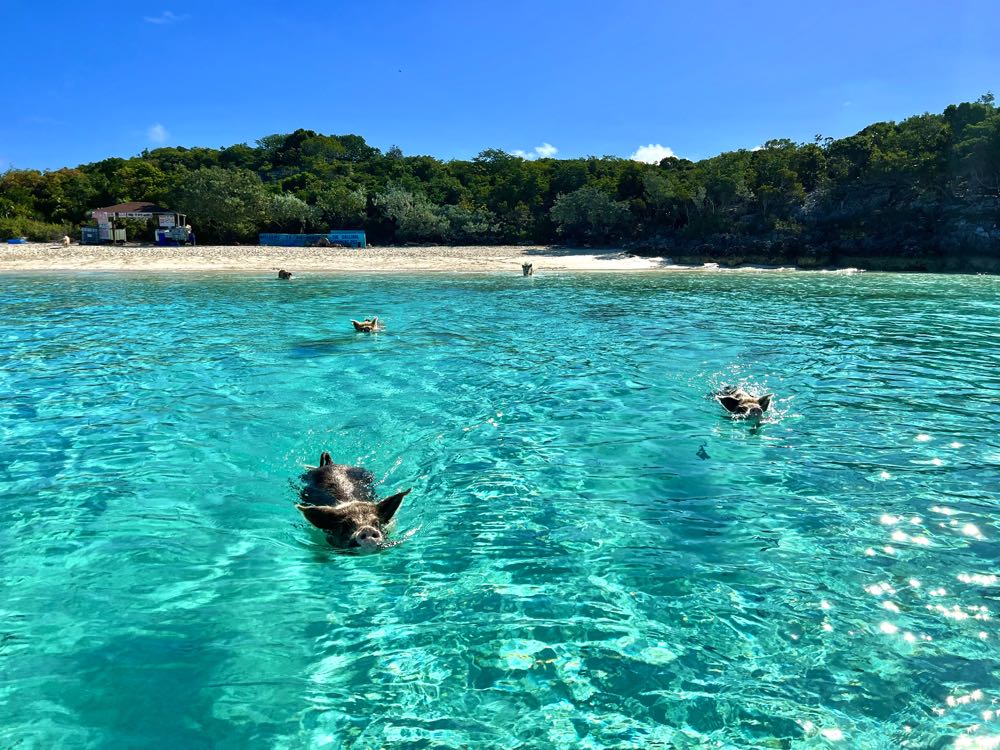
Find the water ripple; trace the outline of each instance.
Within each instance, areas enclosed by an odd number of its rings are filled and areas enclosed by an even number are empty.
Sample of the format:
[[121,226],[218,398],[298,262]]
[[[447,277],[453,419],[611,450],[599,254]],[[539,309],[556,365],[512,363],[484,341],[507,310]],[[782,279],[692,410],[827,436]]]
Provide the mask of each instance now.
[[[124,748],[160,744],[184,747],[375,748],[995,747],[1000,736],[998,660],[1000,429],[1000,282],[991,277],[688,274],[512,277],[480,276],[311,276],[290,285],[239,275],[9,275],[0,341],[0,638],[0,746]],[[294,479],[323,450],[372,469],[383,493],[414,486],[397,519],[400,544],[375,557],[339,554],[294,512]],[[772,416],[758,427],[726,418],[706,394],[725,383],[778,394]],[[375,337],[354,334],[349,319],[378,312],[388,329]]]

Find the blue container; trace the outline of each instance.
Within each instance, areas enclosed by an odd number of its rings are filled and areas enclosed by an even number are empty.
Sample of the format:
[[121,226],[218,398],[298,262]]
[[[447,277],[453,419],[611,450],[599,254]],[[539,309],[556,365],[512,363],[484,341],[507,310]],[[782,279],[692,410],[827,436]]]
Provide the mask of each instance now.
[[259,238],[259,245],[296,247],[313,246],[324,237],[332,243],[358,248],[366,248],[366,233],[362,230],[336,230],[325,234],[260,233]]
[[19,237],[17,238],[12,238],[7,241],[8,244],[27,244],[27,239],[23,237]]
[[155,232],[155,244],[159,246],[178,246],[178,241],[170,237],[169,230],[163,229],[157,229]]

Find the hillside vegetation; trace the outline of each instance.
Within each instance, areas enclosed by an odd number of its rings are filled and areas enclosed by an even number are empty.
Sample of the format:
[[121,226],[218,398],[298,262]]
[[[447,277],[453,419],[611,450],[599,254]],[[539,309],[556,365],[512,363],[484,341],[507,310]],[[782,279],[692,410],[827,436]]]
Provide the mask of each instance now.
[[671,157],[652,165],[615,157],[528,160],[492,148],[469,160],[442,161],[429,156],[406,156],[395,146],[383,154],[358,135],[328,136],[305,130],[261,138],[254,146],[239,144],[222,149],[169,147],[54,171],[10,170],[0,176],[0,238],[23,235],[39,240],[73,231],[89,220],[89,209],[134,200],[150,200],[186,213],[203,243],[255,242],[260,231],[312,232],[363,227],[372,243],[508,244],[529,242],[620,246],[688,261],[792,263],[802,266],[847,265],[906,270],[1000,271],[1000,113],[990,93],[975,102],[949,106],[944,112],[873,124],[854,135],[837,140],[818,137],[811,143],[771,140],[758,149],[728,152],[697,162]]

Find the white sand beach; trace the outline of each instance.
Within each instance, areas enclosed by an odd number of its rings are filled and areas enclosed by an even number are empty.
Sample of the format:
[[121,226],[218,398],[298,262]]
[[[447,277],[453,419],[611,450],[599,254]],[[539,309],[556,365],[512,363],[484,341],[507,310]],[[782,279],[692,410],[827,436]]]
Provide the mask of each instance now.
[[366,249],[251,246],[199,246],[191,247],[58,245],[53,243],[31,243],[19,245],[0,244],[0,271],[24,270],[256,271],[286,269],[295,273],[322,272],[384,272],[407,271],[438,272],[521,272],[521,263],[532,262],[535,272],[550,270],[594,271],[655,270],[669,267],[669,262],[661,258],[642,258],[617,250],[565,249],[541,246],[371,247]]
[[[521,263],[532,262],[535,273],[547,271],[665,271],[720,270],[713,263],[702,266],[679,266],[664,258],[636,256],[620,249],[572,249],[543,246],[390,246],[361,249],[252,246],[200,246],[190,247],[61,245],[53,243],[28,243],[24,244],[0,244],[0,271],[275,271],[285,269],[295,273],[378,272],[521,272]],[[748,267],[740,270],[795,270],[790,268]]]

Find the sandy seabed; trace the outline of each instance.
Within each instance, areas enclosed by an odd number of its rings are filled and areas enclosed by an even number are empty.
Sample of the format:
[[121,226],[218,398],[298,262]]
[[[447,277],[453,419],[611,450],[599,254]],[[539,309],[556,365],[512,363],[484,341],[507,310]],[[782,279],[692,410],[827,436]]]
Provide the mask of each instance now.
[[20,245],[0,244],[0,271],[52,271],[75,270],[120,271],[274,271],[285,269],[293,273],[380,272],[520,272],[522,263],[531,262],[536,273],[547,271],[633,271],[710,269],[714,264],[699,267],[673,265],[669,259],[635,256],[620,250],[565,249],[542,246],[471,246],[371,247],[364,249],[332,248],[301,248],[258,246],[205,246],[183,247],[133,246],[63,246],[50,243],[29,243]]

